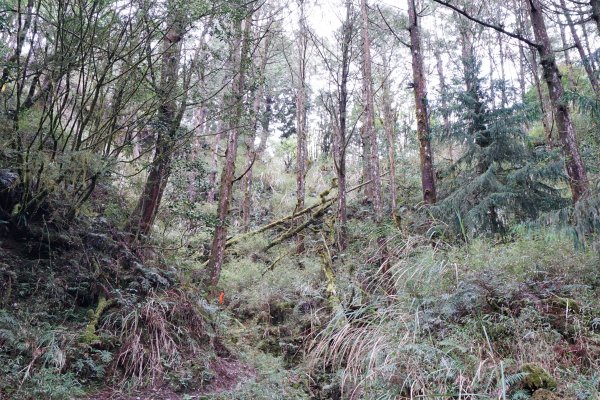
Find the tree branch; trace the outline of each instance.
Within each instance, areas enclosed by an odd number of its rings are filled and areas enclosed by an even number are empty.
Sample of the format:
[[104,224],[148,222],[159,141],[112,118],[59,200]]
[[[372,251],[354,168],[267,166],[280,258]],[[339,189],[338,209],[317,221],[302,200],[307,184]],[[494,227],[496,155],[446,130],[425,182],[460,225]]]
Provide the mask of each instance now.
[[453,10],[470,20],[483,26],[493,29],[510,37],[516,39],[525,43],[537,49],[541,46],[538,43],[534,42],[519,34],[505,30],[502,26],[495,25],[481,20],[472,16],[465,11],[452,4],[448,1],[440,0],[433,0],[434,2],[444,6]]

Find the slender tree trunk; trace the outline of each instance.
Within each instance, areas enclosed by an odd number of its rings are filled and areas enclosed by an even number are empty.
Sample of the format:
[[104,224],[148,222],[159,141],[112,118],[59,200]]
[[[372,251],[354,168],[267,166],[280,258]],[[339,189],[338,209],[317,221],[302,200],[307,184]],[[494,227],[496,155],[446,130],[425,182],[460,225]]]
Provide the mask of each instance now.
[[[171,160],[176,140],[176,132],[179,127],[182,110],[177,109],[177,84],[179,76],[179,65],[181,57],[181,42],[184,32],[183,19],[179,12],[173,7],[168,14],[168,30],[163,38],[161,62],[161,78],[157,96],[160,102],[158,113],[159,128],[157,134],[156,146],[153,161],[141,196],[135,209],[130,218],[129,229],[132,233],[145,235],[149,233],[154,222],[171,170]],[[180,106],[185,108],[185,103]]]
[[503,36],[501,33],[497,33],[497,37],[499,50],[500,60],[500,69],[501,91],[501,108],[505,108],[507,106],[508,102],[506,87],[507,83],[506,81],[505,64],[505,54],[504,49]]
[[[474,48],[474,34],[469,26],[464,26],[460,28],[461,40],[461,48],[464,79],[468,101],[463,103],[463,106],[469,110],[468,123],[467,131],[477,145],[484,148],[491,144],[492,139],[487,131],[485,123],[485,115],[486,111],[484,102],[481,93],[481,86],[478,74],[479,70]],[[476,168],[477,173],[482,174],[489,168],[489,162],[484,158],[480,157]]]
[[[520,41],[518,42],[519,50],[519,83],[521,98],[522,101],[525,101],[526,89],[526,69],[527,57],[524,44]],[[522,9],[521,5],[520,0],[512,0],[512,5],[515,11],[517,27],[522,30],[525,30],[526,23],[525,22],[526,18],[525,13]],[[527,29],[526,32],[530,32]]]
[[490,65],[489,83],[490,87],[490,92],[491,108],[492,110],[496,110],[496,89],[494,79],[494,63],[495,57],[493,51],[493,46],[490,45],[488,48],[488,58],[491,60]]
[[[203,140],[203,136],[206,126],[206,110],[204,105],[200,105],[194,112],[194,122],[196,126],[191,141],[191,152],[190,156],[192,163],[196,162],[199,158]],[[189,179],[188,198],[191,203],[196,203],[198,195],[197,177],[198,179],[197,169],[193,163]]]
[[229,124],[225,162],[221,175],[217,214],[218,221],[214,233],[208,265],[210,274],[205,279],[206,286],[216,286],[219,281],[224,258],[227,230],[227,219],[231,201],[235,170],[235,163],[237,155],[238,140],[243,111],[243,103],[245,80],[248,61],[247,58],[249,51],[250,33],[252,16],[248,15],[245,21],[245,26],[242,31],[242,19],[240,18],[235,21],[234,31],[236,35],[232,48],[234,65],[237,65],[237,73],[233,80],[230,97],[232,114],[229,120]]
[[[585,46],[586,54],[592,55],[592,53],[589,41],[589,37],[586,24],[581,24],[583,37],[583,42]],[[596,73],[598,71],[599,67],[597,64],[597,58],[592,56],[593,57],[588,58],[588,60],[590,64],[591,69]]]
[[365,113],[364,118],[364,136],[368,138],[369,144],[368,164],[370,172],[370,183],[373,207],[376,221],[379,222],[382,216],[381,181],[379,159],[379,149],[377,136],[374,123],[374,103],[371,50],[367,4],[367,0],[361,0],[362,35],[363,41],[363,55],[362,71]]
[[338,225],[337,234],[337,245],[340,252],[345,251],[347,247],[347,206],[346,189],[347,185],[346,170],[346,141],[348,90],[347,86],[350,66],[350,54],[353,32],[353,24],[352,22],[353,8],[351,0],[346,0],[346,18],[343,25],[341,49],[342,56],[341,69],[338,98],[338,121],[334,143],[334,158],[336,174],[338,182],[337,209],[337,221]]
[[597,96],[600,96],[600,85],[596,76],[595,75],[588,57],[583,47],[576,28],[574,24],[571,16],[566,6],[565,0],[560,0],[562,8],[565,10],[565,16],[576,48],[579,54],[585,70],[592,87]]
[[414,93],[415,97],[417,124],[417,134],[420,146],[419,147],[423,199],[426,204],[434,204],[436,201],[436,193],[435,176],[433,164],[433,158],[430,139],[430,130],[427,99],[427,90],[424,72],[423,57],[421,51],[421,42],[415,0],[408,0],[409,26],[412,61]]
[[388,55],[384,53],[382,56],[382,70],[384,78],[382,85],[381,108],[381,122],[383,126],[388,146],[388,158],[389,174],[390,218],[399,226],[399,221],[397,211],[397,198],[396,175],[396,126],[397,112],[392,106],[391,86],[390,79],[391,72]]
[[519,80],[520,98],[523,102],[525,99],[526,90],[525,69],[525,64],[526,60],[524,48],[523,44],[519,42]]
[[[191,143],[192,147],[191,158],[194,163],[199,159],[199,153],[205,141],[204,134],[207,130],[206,105],[203,100],[194,111],[194,121],[195,127]],[[200,40],[197,57],[198,65],[197,71],[199,78],[199,84],[202,89],[206,84],[206,64],[203,58],[207,53],[207,49],[206,37],[213,23],[212,17],[204,26],[200,36]],[[196,202],[198,196],[197,173],[196,165],[194,164],[190,175],[189,200],[192,204]]]
[[217,181],[218,168],[219,164],[218,162],[219,156],[220,146],[223,136],[223,130],[222,123],[220,120],[216,125],[214,139],[211,154],[211,165],[210,170],[208,174],[208,184],[209,188],[207,198],[208,203],[214,203],[216,199]]
[[[249,228],[249,224],[252,201],[252,190],[253,166],[256,160],[257,154],[255,147],[255,143],[256,133],[258,129],[258,120],[264,92],[264,83],[261,83],[258,89],[254,95],[252,121],[250,125],[251,129],[246,136],[245,144],[246,146],[246,160],[244,169],[245,174],[242,180],[242,192],[244,196],[241,209],[242,217],[242,226],[244,231],[247,232]],[[264,42],[263,53],[256,72],[256,80],[260,81],[263,79],[268,59],[268,55],[270,43],[270,37],[267,37]],[[257,37],[262,33],[259,31]]]
[[[31,25],[33,14],[34,0],[28,0],[27,3],[25,17],[24,21],[22,20],[21,1],[18,2],[18,13],[17,18],[18,22],[15,51],[5,63],[0,80],[0,90],[4,90],[4,85],[8,82],[11,68],[14,65],[20,66],[20,59],[24,43]],[[18,81],[18,75],[22,72],[17,69],[17,73],[15,75],[15,81]]]
[[388,155],[389,173],[390,177],[389,182],[389,190],[391,211],[391,217],[393,221],[398,222],[397,213],[397,199],[396,176],[396,164],[395,160],[396,156],[396,134],[395,130],[396,118],[397,113],[393,110],[391,102],[392,102],[388,79],[384,83],[382,99],[383,119],[383,125],[388,144]]
[[[308,41],[308,36],[306,30],[306,25],[304,4],[304,0],[299,0],[300,8],[299,24],[298,51],[298,62],[296,96],[296,131],[297,135],[296,172],[296,212],[305,208],[305,180],[307,171],[308,153],[306,127],[307,129],[306,112],[306,72]],[[300,233],[297,237],[297,252],[300,253],[304,251],[304,236]]]
[[448,151],[451,163],[455,162],[454,161],[453,152],[453,146],[452,139],[450,136],[451,126],[449,117],[450,113],[448,109],[448,88],[446,83],[446,79],[444,71],[442,59],[440,51],[436,49],[434,53],[436,60],[436,65],[438,76],[440,83],[440,91],[442,111],[442,115],[444,130],[444,135],[446,136],[449,143]]
[[[256,153],[258,158],[262,157],[266,149],[268,138],[269,137],[270,123],[272,115],[273,96],[268,92],[265,96],[265,111],[260,120],[261,125],[261,129],[260,142],[257,148]],[[268,90],[268,88],[265,89]]]
[[[370,182],[373,180],[372,173],[370,166],[371,143],[371,139],[367,132],[366,125],[363,124],[360,128],[359,132],[361,137],[361,144],[362,180],[364,182]],[[366,201],[372,201],[373,197],[373,185],[367,183],[363,188],[363,192],[366,198]]]
[[572,69],[572,61],[570,55],[570,47],[568,46],[568,42],[566,36],[565,30],[561,20],[560,16],[558,16],[558,25],[562,44],[564,56],[565,58],[565,63],[571,71]]
[[554,143],[552,135],[552,124],[554,119],[548,106],[546,97],[543,92],[538,71],[538,66],[536,52],[533,48],[531,54],[532,61],[531,66],[531,70],[539,102],[540,110],[542,117],[542,124],[547,147],[549,149],[554,148]]
[[543,15],[542,5],[539,0],[526,0],[529,8],[530,16],[536,40],[538,44],[537,49],[540,55],[540,62],[548,89],[561,142],[566,160],[566,167],[569,178],[573,201],[575,203],[587,194],[589,185],[585,166],[579,152],[575,129],[571,119],[570,111],[568,105],[564,99],[564,91],[559,70],[555,60]]
[[[536,92],[538,98],[542,125],[547,149],[554,149],[554,141],[552,135],[553,117],[551,108],[548,104],[547,96],[543,92],[539,75],[539,64],[537,60],[537,50],[532,47],[528,47],[529,51],[529,56],[526,54],[524,45],[520,41],[519,45],[520,57],[523,66],[521,71],[523,82],[525,78],[525,62],[530,70]],[[513,9],[518,10],[517,17],[517,23],[519,27],[527,36],[531,36],[531,21],[527,18],[526,11],[519,8],[518,0],[513,0]]]
[[591,15],[592,20],[595,22],[598,30],[599,36],[600,34],[600,0],[590,0],[590,4],[592,12]]

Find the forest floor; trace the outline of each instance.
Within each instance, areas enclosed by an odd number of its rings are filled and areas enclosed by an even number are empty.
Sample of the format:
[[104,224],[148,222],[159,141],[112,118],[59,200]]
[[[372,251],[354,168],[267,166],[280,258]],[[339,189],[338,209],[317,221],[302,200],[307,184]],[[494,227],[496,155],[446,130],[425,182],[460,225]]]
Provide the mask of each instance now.
[[347,252],[334,259],[335,295],[328,294],[320,242],[306,239],[307,251],[293,256],[293,245],[265,255],[259,251],[270,238],[259,235],[232,249],[222,274],[223,303],[203,297],[188,279],[176,253],[166,257],[144,247],[135,248],[117,231],[99,225],[52,233],[52,240],[25,238],[3,238],[0,243],[0,399],[216,399],[373,399],[430,398],[597,399],[600,392],[600,281],[598,253],[589,248],[575,249],[570,236],[548,229],[524,229],[500,240],[482,239],[454,245],[387,227],[386,255],[391,267],[382,275],[376,256],[379,246],[374,227],[363,221],[353,220],[350,225],[351,242]]

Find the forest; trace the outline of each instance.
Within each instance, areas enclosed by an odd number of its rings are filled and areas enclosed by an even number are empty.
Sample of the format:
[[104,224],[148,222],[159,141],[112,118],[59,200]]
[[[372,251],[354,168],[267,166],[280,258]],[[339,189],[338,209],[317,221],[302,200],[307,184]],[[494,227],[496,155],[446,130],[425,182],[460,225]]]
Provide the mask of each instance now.
[[0,400],[60,399],[111,400],[343,400],[397,399],[600,400],[600,0],[0,0]]

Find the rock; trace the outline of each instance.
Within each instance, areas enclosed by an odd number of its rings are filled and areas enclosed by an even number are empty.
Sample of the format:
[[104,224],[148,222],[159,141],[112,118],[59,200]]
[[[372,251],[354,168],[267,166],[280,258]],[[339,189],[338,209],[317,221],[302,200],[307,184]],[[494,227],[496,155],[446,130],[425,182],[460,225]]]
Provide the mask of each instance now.
[[557,386],[556,379],[547,371],[542,367],[536,364],[532,363],[522,365],[521,371],[527,374],[523,380],[523,384],[524,388],[528,389],[533,392],[539,389],[546,389],[555,390]]

